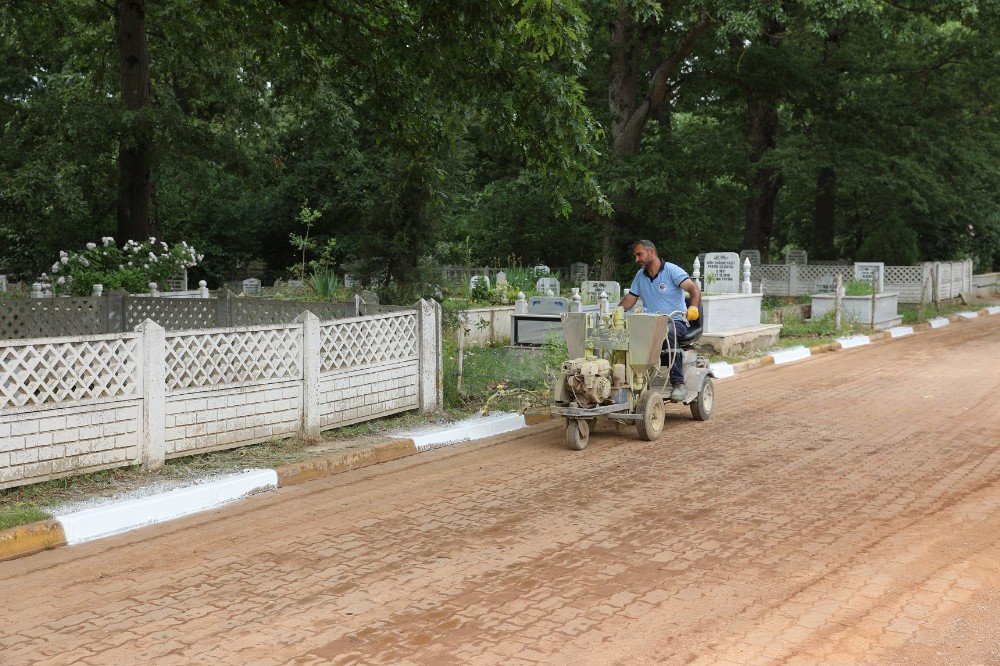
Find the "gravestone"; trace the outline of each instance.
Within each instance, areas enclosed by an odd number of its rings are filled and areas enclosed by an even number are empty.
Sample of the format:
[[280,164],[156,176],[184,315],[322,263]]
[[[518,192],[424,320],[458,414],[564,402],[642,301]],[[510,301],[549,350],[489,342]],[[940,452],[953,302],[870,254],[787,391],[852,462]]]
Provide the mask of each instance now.
[[620,284],[615,281],[584,281],[581,286],[581,296],[584,304],[589,304],[591,305],[599,303],[599,296],[602,291],[608,295],[608,301],[612,308],[621,300],[622,294],[622,290]]
[[742,250],[739,255],[741,263],[746,259],[749,258],[752,270],[761,265],[761,255],[759,250],[752,249],[754,250]]
[[5,275],[0,274],[0,292],[4,292],[7,291],[7,280]]
[[569,299],[564,297],[554,296],[533,296],[528,299],[527,306],[527,310],[529,314],[540,315],[558,315],[569,312]]
[[299,279],[291,279],[287,282],[287,286],[290,287],[299,288],[304,287],[304,282]]
[[502,285],[507,284],[507,277],[505,272],[499,271],[496,275],[496,285]]
[[835,293],[835,276],[831,275],[826,275],[816,280],[814,284],[814,293],[818,294]]
[[549,267],[545,265],[541,264],[534,267],[533,270],[535,276],[538,277],[550,275],[551,272]]
[[250,278],[242,281],[242,289],[243,293],[249,296],[256,296],[262,294],[262,288],[261,281],[255,278]]
[[344,275],[343,282],[344,286],[349,289],[358,286],[358,282],[352,275],[345,273]]
[[880,293],[884,291],[884,262],[854,262],[854,276],[856,280],[862,280],[871,285],[873,275],[877,273],[878,277],[878,286],[877,291]]
[[719,294],[740,292],[740,256],[734,252],[713,252],[705,254],[704,271],[706,292]]
[[572,284],[580,284],[587,280],[589,268],[586,263],[576,262],[570,265],[570,279]]
[[788,265],[792,264],[803,265],[807,265],[807,252],[804,250],[793,249],[787,251],[785,258],[785,264]]
[[474,290],[478,284],[482,284],[488,291],[491,287],[489,277],[485,275],[474,275],[470,277],[469,286],[470,292]]
[[536,285],[536,292],[543,295],[547,294],[550,289],[554,295],[560,294],[560,284],[557,278],[543,277],[537,280]]

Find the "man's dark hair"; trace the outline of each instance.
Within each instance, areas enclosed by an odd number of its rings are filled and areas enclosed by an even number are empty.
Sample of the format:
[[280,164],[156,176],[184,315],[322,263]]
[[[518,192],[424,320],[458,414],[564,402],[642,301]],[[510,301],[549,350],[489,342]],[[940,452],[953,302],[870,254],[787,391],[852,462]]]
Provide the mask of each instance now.
[[634,247],[638,245],[642,245],[646,250],[651,250],[656,251],[656,247],[652,241],[644,239],[642,239],[633,243],[630,247],[630,249],[634,249]]

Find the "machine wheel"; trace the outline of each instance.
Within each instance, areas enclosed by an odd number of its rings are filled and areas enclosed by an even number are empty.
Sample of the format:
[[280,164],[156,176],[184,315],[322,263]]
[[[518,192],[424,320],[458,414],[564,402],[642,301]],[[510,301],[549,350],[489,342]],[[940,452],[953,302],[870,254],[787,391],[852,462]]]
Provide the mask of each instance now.
[[714,383],[712,377],[705,377],[696,400],[690,403],[690,408],[693,418],[700,421],[708,420],[711,416],[714,404]]
[[577,451],[585,449],[589,442],[589,437],[590,429],[587,420],[583,419],[566,419],[566,440],[569,449]]
[[661,394],[654,390],[647,390],[640,399],[638,410],[642,417],[637,423],[638,434],[641,439],[647,441],[654,441],[661,435],[665,421],[665,409]]

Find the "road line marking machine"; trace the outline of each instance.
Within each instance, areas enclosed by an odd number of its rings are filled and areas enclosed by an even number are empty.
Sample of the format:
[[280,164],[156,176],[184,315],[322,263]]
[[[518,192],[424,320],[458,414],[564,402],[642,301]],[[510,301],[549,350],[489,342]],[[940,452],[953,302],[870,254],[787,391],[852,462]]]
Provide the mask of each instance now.
[[669,327],[673,325],[672,315],[636,313],[626,316],[620,306],[611,312],[575,312],[564,315],[563,329],[570,359],[563,363],[561,373],[554,382],[551,415],[566,417],[566,443],[571,450],[582,450],[587,446],[591,427],[599,417],[620,423],[636,423],[640,439],[653,442],[661,435],[665,421],[664,390],[670,393],[669,372],[675,354],[683,354],[682,365],[687,394],[681,403],[689,404],[693,418],[703,421],[711,417],[714,401],[714,377],[707,358],[693,349],[703,330],[699,322],[680,338],[677,347],[662,347]]

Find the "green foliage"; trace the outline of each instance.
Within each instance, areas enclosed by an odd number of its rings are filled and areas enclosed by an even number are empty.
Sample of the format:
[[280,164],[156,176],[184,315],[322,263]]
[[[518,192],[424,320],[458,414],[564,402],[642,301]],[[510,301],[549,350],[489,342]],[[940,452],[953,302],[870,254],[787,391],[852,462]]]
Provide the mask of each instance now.
[[864,280],[858,280],[851,280],[845,285],[844,290],[845,295],[850,296],[870,296],[873,292],[871,283]]
[[898,225],[883,225],[876,228],[864,241],[858,249],[855,257],[857,261],[880,261],[888,265],[912,265],[918,262],[920,255],[917,235],[915,230]]
[[123,289],[132,293],[146,293],[149,289],[149,284],[154,282],[162,287],[164,282],[187,268],[194,268],[203,257],[194,247],[183,242],[172,247],[165,242],[152,237],[142,242],[128,240],[122,249],[116,246],[112,237],[103,237],[100,244],[88,242],[84,250],[75,252],[60,251],[59,259],[50,267],[54,293],[66,292],[78,296],[89,296],[95,284],[101,284],[106,289]]
[[332,299],[338,290],[338,280],[334,271],[328,268],[321,268],[313,271],[310,276],[307,282],[308,286],[316,296],[322,299]]

